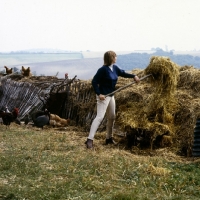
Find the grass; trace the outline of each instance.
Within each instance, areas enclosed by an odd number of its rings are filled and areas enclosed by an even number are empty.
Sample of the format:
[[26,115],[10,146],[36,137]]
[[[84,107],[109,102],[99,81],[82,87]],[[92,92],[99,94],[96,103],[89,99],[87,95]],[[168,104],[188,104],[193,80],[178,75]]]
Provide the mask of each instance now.
[[84,144],[88,133],[82,132],[76,127],[68,127],[62,130],[47,128],[43,130],[22,127],[12,124],[9,130],[6,130],[4,126],[0,126],[0,199],[9,200],[41,200],[52,200],[56,199],[69,200],[130,200],[147,200],[151,199],[168,200],[179,200],[200,199],[200,159],[183,158],[174,154],[167,149],[160,149],[144,155],[137,155],[133,153],[121,146],[103,145],[104,141],[105,133],[97,133],[95,141],[95,150],[87,150]]

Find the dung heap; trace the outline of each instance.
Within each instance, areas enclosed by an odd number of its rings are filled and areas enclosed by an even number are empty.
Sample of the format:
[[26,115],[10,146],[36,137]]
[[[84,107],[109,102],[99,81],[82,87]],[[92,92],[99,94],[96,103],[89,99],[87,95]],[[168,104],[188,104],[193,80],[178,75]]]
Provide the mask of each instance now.
[[[153,75],[147,80],[141,81],[138,85],[134,85],[116,94],[117,108],[117,116],[116,121],[127,134],[128,146],[137,146],[141,148],[156,148],[168,146],[177,153],[179,153],[190,156],[193,140],[193,132],[197,118],[200,116],[200,71],[191,66],[179,66],[166,57],[155,56],[151,58],[149,65],[143,70],[135,70],[132,72],[140,77],[149,74]],[[126,81],[125,79],[120,79],[117,87],[121,87]]]

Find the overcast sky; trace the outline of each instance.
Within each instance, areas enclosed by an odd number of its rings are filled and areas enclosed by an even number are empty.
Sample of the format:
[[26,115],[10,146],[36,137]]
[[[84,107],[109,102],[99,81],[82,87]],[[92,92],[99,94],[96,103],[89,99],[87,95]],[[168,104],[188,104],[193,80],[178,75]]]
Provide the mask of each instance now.
[[87,50],[96,51],[105,51],[109,50],[120,51],[145,50],[149,50],[153,48],[159,47],[166,51],[166,45],[169,50],[200,50],[200,28],[199,24],[200,12],[200,0],[0,0],[0,51],[2,52],[40,48],[48,48],[75,51],[83,51]]

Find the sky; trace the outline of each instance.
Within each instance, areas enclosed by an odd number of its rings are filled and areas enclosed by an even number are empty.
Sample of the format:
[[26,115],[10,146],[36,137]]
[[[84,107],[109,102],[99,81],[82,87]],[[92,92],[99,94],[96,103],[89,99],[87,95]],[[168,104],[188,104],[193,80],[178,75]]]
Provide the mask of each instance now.
[[109,50],[120,51],[147,50],[158,47],[164,50],[188,51],[195,50],[200,50],[200,41],[199,43],[200,31],[199,21],[200,13],[200,0],[16,0],[0,0],[0,52],[5,52],[22,50],[46,48],[73,51],[105,51]]

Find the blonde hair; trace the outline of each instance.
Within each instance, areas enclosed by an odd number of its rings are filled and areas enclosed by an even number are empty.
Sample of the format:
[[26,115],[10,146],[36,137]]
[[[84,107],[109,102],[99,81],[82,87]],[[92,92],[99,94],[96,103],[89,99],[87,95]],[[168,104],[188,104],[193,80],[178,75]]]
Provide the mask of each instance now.
[[107,51],[106,53],[105,51],[104,58],[104,65],[106,65],[110,66],[113,62],[116,56],[117,56],[115,52],[113,51]]

